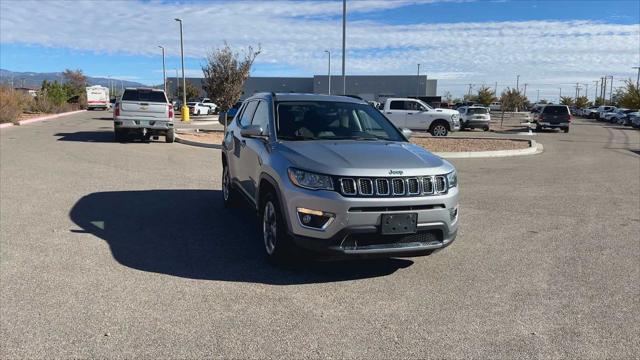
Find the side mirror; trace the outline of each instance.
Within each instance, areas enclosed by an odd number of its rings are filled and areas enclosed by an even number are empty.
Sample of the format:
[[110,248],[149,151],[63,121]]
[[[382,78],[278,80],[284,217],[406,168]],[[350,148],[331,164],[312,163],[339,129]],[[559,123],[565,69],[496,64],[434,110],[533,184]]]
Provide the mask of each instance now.
[[250,138],[263,138],[263,139],[267,137],[265,133],[264,135],[264,130],[258,125],[250,125],[240,130],[242,131],[241,132],[241,136],[243,137]]
[[402,128],[401,131],[404,136],[407,140],[411,138],[412,134],[412,131],[410,129],[406,128]]
[[228,116],[227,112],[220,112],[218,116],[218,120],[220,124],[224,125],[228,125],[232,119],[229,119]]

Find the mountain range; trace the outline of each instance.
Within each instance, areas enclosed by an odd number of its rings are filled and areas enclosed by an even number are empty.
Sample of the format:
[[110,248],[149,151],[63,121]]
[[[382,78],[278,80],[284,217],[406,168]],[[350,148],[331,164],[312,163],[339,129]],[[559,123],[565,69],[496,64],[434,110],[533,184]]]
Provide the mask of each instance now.
[[[0,69],[0,84],[5,84],[12,85],[15,87],[40,88],[43,80],[46,80],[51,82],[56,81],[61,82],[63,81],[62,72],[41,73],[35,72],[15,72],[3,69]],[[140,83],[126,80],[103,78],[105,77],[95,77],[87,76],[87,85],[101,85],[107,87],[111,84],[120,87],[133,87],[146,86]]]

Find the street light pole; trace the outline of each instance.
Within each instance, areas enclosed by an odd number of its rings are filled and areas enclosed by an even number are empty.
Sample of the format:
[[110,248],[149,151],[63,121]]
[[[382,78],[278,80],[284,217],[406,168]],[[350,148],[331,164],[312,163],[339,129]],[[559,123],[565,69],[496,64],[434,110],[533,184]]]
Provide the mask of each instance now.
[[517,81],[516,88],[519,93],[519,81],[520,75],[517,75]]
[[178,18],[173,19],[179,22],[180,26],[180,38],[181,58],[183,91],[181,113],[181,120],[185,122],[189,122],[189,109],[187,105],[186,92],[186,81],[184,67],[184,59],[183,36],[183,24],[182,19]]
[[612,102],[612,98],[613,82],[613,76],[610,76],[611,81],[610,84],[610,88],[609,101],[609,105],[610,105],[614,104]]
[[328,55],[328,94],[331,95],[331,54],[330,50],[325,50],[325,54],[326,52]]
[[594,102],[593,104],[595,105],[597,101],[598,93],[598,86],[599,82],[597,79],[595,82],[594,80],[595,85],[594,92]]
[[346,48],[346,0],[343,0],[343,6],[342,39],[342,69],[343,91],[343,95],[346,95],[346,79],[345,70]]
[[162,49],[162,55],[163,73],[163,87],[165,94],[167,93],[166,78],[165,58],[165,49],[163,46],[159,45],[157,46]]
[[420,78],[419,80],[420,72],[420,65],[418,62],[417,67],[417,78],[416,97],[419,97],[419,88]]
[[640,66],[636,66],[631,68],[635,69],[639,70],[638,71],[636,83],[636,88],[639,88],[640,82]]
[[559,88],[560,92],[559,90],[559,99],[558,104],[562,103],[561,102],[562,94],[562,88]]

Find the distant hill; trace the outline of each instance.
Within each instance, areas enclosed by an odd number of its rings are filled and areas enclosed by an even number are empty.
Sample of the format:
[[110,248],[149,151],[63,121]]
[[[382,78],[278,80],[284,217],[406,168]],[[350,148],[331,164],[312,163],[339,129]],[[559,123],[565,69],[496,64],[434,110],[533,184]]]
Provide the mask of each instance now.
[[[57,81],[62,82],[62,72],[45,73],[29,72],[13,72],[8,70],[0,69],[0,84],[11,84],[13,78],[14,87],[41,88],[40,87],[43,80],[52,81],[58,80]],[[109,78],[91,77],[87,76],[87,81],[88,85],[100,85],[108,87],[109,85]],[[112,83],[116,81],[117,86],[121,86],[121,80],[124,87],[129,87],[146,86],[140,83],[125,80],[111,79]]]

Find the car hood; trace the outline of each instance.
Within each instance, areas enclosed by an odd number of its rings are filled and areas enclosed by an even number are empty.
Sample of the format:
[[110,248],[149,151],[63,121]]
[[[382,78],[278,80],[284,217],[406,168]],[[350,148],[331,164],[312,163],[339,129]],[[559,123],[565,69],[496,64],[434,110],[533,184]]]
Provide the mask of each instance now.
[[312,141],[284,141],[276,144],[279,153],[288,160],[290,166],[319,173],[342,176],[410,176],[443,174],[453,170],[453,165],[419,146],[406,142],[342,140],[338,141],[326,140],[314,140]]

